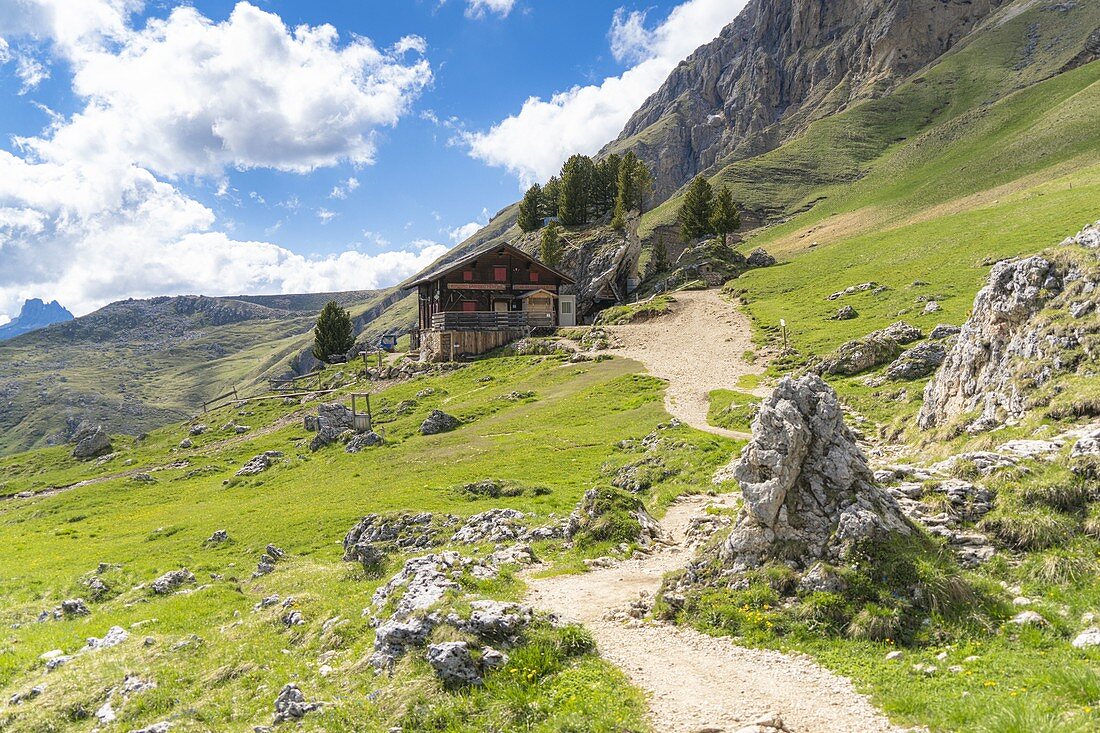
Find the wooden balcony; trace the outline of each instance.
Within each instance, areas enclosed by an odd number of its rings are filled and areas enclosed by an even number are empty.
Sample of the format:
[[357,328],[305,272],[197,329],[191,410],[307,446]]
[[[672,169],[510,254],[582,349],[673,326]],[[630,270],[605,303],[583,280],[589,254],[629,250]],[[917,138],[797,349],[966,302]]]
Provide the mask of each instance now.
[[486,331],[511,330],[529,328],[547,328],[555,326],[552,314],[538,314],[515,311],[511,312],[473,312],[455,311],[435,313],[431,319],[431,329],[443,331]]

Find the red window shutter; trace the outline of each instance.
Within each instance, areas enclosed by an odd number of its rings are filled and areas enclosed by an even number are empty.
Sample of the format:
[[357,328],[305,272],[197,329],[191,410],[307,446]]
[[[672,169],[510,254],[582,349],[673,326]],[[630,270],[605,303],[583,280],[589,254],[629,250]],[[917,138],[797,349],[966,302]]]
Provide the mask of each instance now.
[[463,312],[472,312],[476,311],[476,302],[472,301],[462,301],[462,308]]
[[535,283],[539,283],[539,273],[536,271],[530,271],[530,282]]
[[494,280],[497,282],[507,282],[507,267],[501,266],[494,266]]
[[463,280],[467,282],[473,281],[474,277],[474,272],[471,270],[463,270]]

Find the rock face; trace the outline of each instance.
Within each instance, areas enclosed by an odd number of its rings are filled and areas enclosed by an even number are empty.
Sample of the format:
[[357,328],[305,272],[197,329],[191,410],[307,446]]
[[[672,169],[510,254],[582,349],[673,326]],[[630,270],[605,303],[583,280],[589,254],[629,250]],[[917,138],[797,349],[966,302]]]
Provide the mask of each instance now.
[[763,405],[753,425],[754,438],[743,453],[733,475],[741,484],[745,504],[733,531],[720,550],[721,559],[736,571],[754,567],[770,559],[782,560],[806,569],[818,561],[841,562],[851,547],[863,541],[885,539],[894,534],[908,535],[915,531],[894,499],[875,486],[870,468],[845,422],[834,390],[813,374],[798,379],[784,378]]
[[75,445],[72,454],[74,458],[85,460],[101,456],[111,452],[112,446],[109,436],[102,426],[97,426],[93,428],[89,426],[81,428],[74,437]]
[[1036,256],[996,264],[991,271],[987,285],[976,296],[971,316],[963,326],[940,371],[926,388],[918,423],[923,430],[946,425],[974,416],[965,427],[972,433],[991,428],[999,423],[1019,419],[1030,407],[1026,396],[1058,374],[1078,372],[1096,364],[1097,318],[1087,316],[1100,301],[1098,256],[1100,226],[1092,226],[1064,242],[1061,247]]
[[0,327],[0,341],[15,337],[56,323],[74,320],[74,315],[55,300],[47,303],[36,297],[25,301],[18,315],[12,320]]
[[635,151],[654,173],[656,197],[662,201],[700,172],[719,162],[772,150],[818,117],[835,112],[861,99],[887,92],[901,79],[943,54],[1002,2],[992,0],[751,0],[737,18],[712,42],[698,49],[675,69],[659,90],[632,116],[620,136],[604,152]]
[[439,410],[433,410],[423,422],[420,428],[421,434],[426,436],[433,435],[454,430],[461,424],[458,419]]

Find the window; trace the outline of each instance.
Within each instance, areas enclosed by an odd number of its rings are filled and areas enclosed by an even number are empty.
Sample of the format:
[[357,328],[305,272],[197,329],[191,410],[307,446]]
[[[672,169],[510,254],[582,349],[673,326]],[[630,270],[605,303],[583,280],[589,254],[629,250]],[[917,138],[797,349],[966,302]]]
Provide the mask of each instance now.
[[530,271],[530,283],[539,283],[539,273],[536,271]]
[[568,314],[572,313],[573,306],[572,302],[563,300],[560,305],[561,305],[561,312],[564,314]]
[[499,283],[507,281],[507,266],[494,266],[493,270],[494,276],[494,281]]
[[462,312],[476,312],[476,305],[477,305],[475,301],[462,301]]
[[464,270],[462,274],[463,281],[468,282],[472,282],[474,278],[474,274],[473,270]]

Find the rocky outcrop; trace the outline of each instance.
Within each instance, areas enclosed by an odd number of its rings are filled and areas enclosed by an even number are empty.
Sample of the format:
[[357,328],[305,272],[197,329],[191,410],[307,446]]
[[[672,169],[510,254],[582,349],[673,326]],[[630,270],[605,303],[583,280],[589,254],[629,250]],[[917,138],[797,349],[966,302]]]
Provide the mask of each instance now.
[[252,476],[257,475],[265,471],[274,464],[277,460],[283,456],[283,453],[279,451],[267,451],[254,457],[248,461],[236,472],[236,476]]
[[1001,4],[1001,0],[752,0],[712,43],[702,46],[675,69],[664,84],[632,117],[619,137],[604,152],[634,150],[654,173],[656,198],[662,201],[699,173],[722,161],[757,155],[779,146],[814,120],[842,109],[861,99],[886,93],[903,79],[945,52]]
[[151,587],[154,593],[164,595],[171,593],[177,589],[182,585],[195,582],[195,577],[187,568],[183,568],[166,573],[158,578],[152,583]]
[[903,352],[901,356],[886,368],[885,375],[890,380],[912,380],[922,378],[931,374],[942,364],[946,357],[946,349],[940,341],[928,341]]
[[901,348],[897,341],[877,333],[847,342],[841,346],[832,354],[823,360],[821,365],[822,373],[830,375],[854,375],[893,360],[900,354]]
[[1060,247],[1032,257],[998,263],[993,267],[986,286],[977,294],[970,318],[963,326],[941,369],[927,387],[918,421],[922,430],[956,423],[971,432],[987,430],[1003,422],[1018,420],[1033,406],[1028,396],[1060,374],[1081,373],[1094,368],[1100,356],[1100,327],[1094,314],[1100,302],[1100,223],[1063,242]]
[[460,426],[461,422],[456,418],[439,410],[433,410],[420,426],[420,431],[422,435],[429,436],[451,431]]
[[764,403],[753,425],[753,440],[744,451],[734,473],[742,488],[744,506],[733,531],[720,549],[720,558],[735,571],[753,568],[769,560],[779,560],[806,570],[818,561],[842,562],[852,548],[864,542],[886,540],[895,535],[908,535],[916,531],[893,498],[876,486],[870,469],[843,417],[842,409],[834,391],[816,375],[808,375],[797,380],[786,377]]
[[107,454],[112,451],[112,444],[109,436],[102,426],[82,426],[74,437],[75,445],[72,454],[74,458],[81,460],[87,460]]
[[306,698],[296,684],[289,683],[281,689],[274,703],[275,713],[274,720],[275,724],[300,720],[307,714],[322,707],[321,703],[307,702]]

